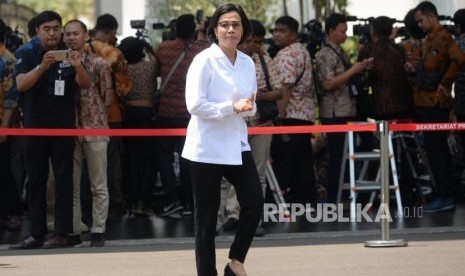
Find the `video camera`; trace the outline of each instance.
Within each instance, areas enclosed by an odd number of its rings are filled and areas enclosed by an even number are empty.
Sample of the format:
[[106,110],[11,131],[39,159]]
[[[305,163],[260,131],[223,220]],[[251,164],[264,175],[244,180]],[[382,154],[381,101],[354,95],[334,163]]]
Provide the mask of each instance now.
[[24,44],[23,38],[25,37],[23,33],[22,35],[18,30],[19,26],[17,26],[14,31],[11,27],[7,26],[6,30],[5,39],[5,47],[12,53],[22,45]]
[[145,30],[146,20],[144,19],[140,20],[130,20],[130,24],[131,28],[136,29],[136,34],[135,34],[138,39],[147,39],[149,38],[145,35],[147,32],[146,28]]
[[163,30],[162,35],[162,41],[170,40],[174,40],[176,37],[176,19],[172,19],[169,23],[170,24],[158,23],[154,23],[152,24],[152,28],[155,30]]
[[[324,46],[326,38],[321,23],[314,19],[312,19],[303,25],[307,31],[305,32],[301,32],[297,33],[299,42],[306,44],[306,48],[310,54],[311,58],[314,59],[317,52]],[[265,44],[269,45],[267,50],[270,57],[274,58],[280,49],[276,46],[271,38],[267,38],[264,42]],[[273,33],[273,31],[271,28],[270,32]]]
[[374,17],[364,18],[358,18],[355,16],[347,16],[346,20],[349,22],[359,22],[359,24],[353,25],[353,35],[359,37],[359,43],[364,44],[370,41],[371,41],[371,33],[370,26],[372,22],[374,19]]
[[299,40],[306,45],[306,47],[310,54],[313,59],[318,51],[324,46],[325,42],[325,34],[323,30],[322,24],[315,19],[308,21],[304,26],[308,32],[302,32],[298,33]]

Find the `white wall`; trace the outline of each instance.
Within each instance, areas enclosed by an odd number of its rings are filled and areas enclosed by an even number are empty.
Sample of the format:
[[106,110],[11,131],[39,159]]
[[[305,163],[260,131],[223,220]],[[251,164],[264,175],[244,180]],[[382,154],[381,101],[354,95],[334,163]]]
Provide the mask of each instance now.
[[135,35],[136,30],[130,28],[130,20],[145,19],[145,0],[96,0],[96,16],[106,13],[114,15],[118,21],[119,25],[118,32],[118,38],[120,39],[129,36]]
[[[375,17],[382,15],[402,20],[407,12],[421,2],[420,0],[349,0],[349,5],[347,10],[350,15],[354,15],[360,18]],[[436,6],[440,15],[445,15],[452,16],[457,9],[465,8],[465,0],[431,0]]]

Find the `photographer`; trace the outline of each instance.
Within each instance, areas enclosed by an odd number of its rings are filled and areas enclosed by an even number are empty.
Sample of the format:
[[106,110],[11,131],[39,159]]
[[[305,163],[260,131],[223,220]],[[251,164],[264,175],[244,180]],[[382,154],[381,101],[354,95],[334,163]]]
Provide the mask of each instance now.
[[364,45],[359,51],[358,60],[362,61],[369,58],[373,58],[373,68],[369,72],[367,81],[372,89],[372,101],[369,103],[373,104],[373,118],[379,120],[385,120],[407,118],[412,118],[413,114],[413,93],[406,76],[404,68],[405,60],[402,48],[394,43],[389,37],[393,29],[392,25],[394,21],[387,17],[381,16],[374,19],[370,25],[370,31],[371,41]]
[[[161,92],[157,114],[156,123],[157,128],[186,128],[190,119],[190,115],[187,110],[185,98],[185,87],[187,71],[194,57],[200,52],[208,47],[210,43],[206,41],[194,41],[194,35],[196,26],[193,14],[185,14],[177,18],[176,23],[176,39],[172,40],[166,40],[161,43],[156,53],[156,58],[158,62],[158,73],[162,80],[163,91]],[[175,152],[180,154],[185,142],[185,137],[160,137],[156,140],[158,161],[163,188],[169,202],[163,209],[161,216],[170,216],[184,209],[184,214],[191,214],[192,210],[192,191],[186,161],[181,157],[180,162],[181,194],[176,193],[177,184],[173,165]]]
[[[325,29],[327,36],[327,43],[316,55],[317,78],[323,90],[320,100],[320,119],[323,124],[342,124],[356,120],[356,99],[350,83],[351,78],[364,71],[371,68],[372,64],[368,59],[356,63],[352,66],[348,56],[340,46],[347,39],[347,21],[345,16],[336,13],[329,16],[325,22]],[[330,157],[329,168],[329,176],[327,188],[328,196],[327,202],[336,204],[339,181],[339,176],[344,144],[345,133],[327,133],[327,143]]]
[[[280,49],[270,66],[274,68],[277,73],[276,88],[282,90],[283,96],[278,102],[282,125],[287,126],[299,126],[312,125],[315,120],[315,103],[312,88],[313,83],[312,68],[312,60],[304,44],[298,42],[298,34],[299,24],[296,19],[289,16],[282,16],[276,20],[273,32],[273,40],[276,46]],[[284,139],[282,135],[274,135],[271,147],[271,154],[273,161],[273,167],[279,184],[285,189],[289,188],[292,192],[287,194],[289,200],[294,200],[293,202],[312,205],[316,204],[316,186],[311,138],[308,134],[293,134]],[[315,210],[310,207],[305,210],[309,213]]]

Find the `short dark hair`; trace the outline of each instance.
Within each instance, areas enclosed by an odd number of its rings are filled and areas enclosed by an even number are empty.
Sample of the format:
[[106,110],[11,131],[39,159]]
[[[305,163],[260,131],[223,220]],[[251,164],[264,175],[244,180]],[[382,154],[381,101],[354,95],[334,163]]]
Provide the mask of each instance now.
[[4,43],[5,41],[6,31],[7,33],[7,27],[3,20],[0,17],[0,43]]
[[266,30],[262,23],[260,21],[253,19],[251,19],[250,22],[251,27],[251,31],[252,35],[256,36],[263,37],[266,35]]
[[184,40],[188,40],[192,38],[195,32],[196,25],[195,22],[195,18],[193,14],[185,14],[178,17],[175,24],[176,24],[176,28],[175,33],[176,31],[176,37],[180,38]]
[[332,29],[336,29],[336,28],[339,24],[343,24],[347,23],[347,19],[346,16],[343,15],[338,13],[334,13],[330,15],[330,16],[326,18],[325,23],[325,30],[326,34],[329,34],[329,31]]
[[218,40],[215,35],[214,31],[217,27],[219,22],[219,18],[224,14],[231,12],[236,12],[240,15],[243,31],[243,35],[240,40],[239,44],[243,43],[249,35],[251,31],[249,20],[242,7],[239,5],[231,3],[227,3],[219,6],[215,11],[210,20],[209,26],[207,31],[207,35],[210,40],[218,44]]
[[392,31],[392,26],[394,22],[394,20],[388,17],[384,16],[382,16],[375,18],[371,23],[371,27],[373,31],[377,36],[382,37],[388,37],[391,35]]
[[69,21],[65,24],[64,29],[65,29],[68,24],[73,23],[78,23],[86,34],[88,31],[87,27],[85,23],[77,19],[73,19]]
[[438,14],[436,6],[431,2],[427,1],[423,1],[416,6],[415,11],[416,12],[420,12],[423,14],[432,14],[436,17],[438,18]]
[[415,13],[416,13],[415,9],[411,9],[406,15],[404,18],[404,24],[407,31],[414,39],[421,39],[425,37],[425,33],[418,25],[418,24],[415,19]]
[[28,22],[28,34],[30,38],[32,38],[37,35],[36,31],[37,23],[37,17],[33,16]]
[[297,33],[299,29],[299,24],[297,20],[290,16],[281,16],[275,21],[275,25],[277,24],[281,24],[286,26],[293,32]]
[[36,28],[40,28],[41,25],[47,22],[53,21],[56,20],[59,22],[60,26],[62,25],[62,18],[57,12],[53,11],[43,11],[43,12],[38,15],[37,15],[35,24],[36,26]]
[[111,32],[109,31],[117,30],[119,25],[116,19],[113,15],[106,13],[108,14],[105,14],[98,16],[94,30],[97,31],[102,31],[106,33]]
[[465,33],[465,9],[458,9],[454,14],[453,18],[453,22],[460,27],[460,29],[461,33]]

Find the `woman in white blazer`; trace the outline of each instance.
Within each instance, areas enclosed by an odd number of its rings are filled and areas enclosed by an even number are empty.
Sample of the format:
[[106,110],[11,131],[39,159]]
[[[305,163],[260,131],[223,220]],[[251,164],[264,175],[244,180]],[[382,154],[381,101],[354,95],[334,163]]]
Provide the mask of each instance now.
[[259,177],[250,150],[246,123],[244,117],[253,115],[256,111],[255,98],[257,87],[254,63],[251,58],[235,48],[251,33],[248,19],[242,8],[234,4],[223,4],[213,13],[208,30],[208,36],[213,42],[211,47],[198,54],[194,59],[188,71],[186,85],[186,102],[188,111],[192,114],[187,130],[186,142],[181,157],[190,160],[192,181],[194,197],[195,247],[197,270],[198,275],[212,276],[217,274],[215,258],[215,234],[217,214],[220,202],[220,185],[223,176],[234,185],[241,208],[238,226],[229,254],[230,261],[225,268],[225,275],[246,275],[243,265],[248,250],[252,241],[263,210],[263,199]]

